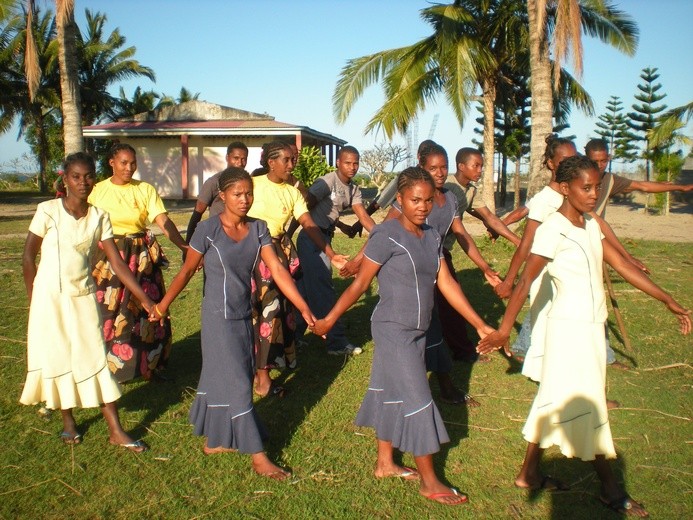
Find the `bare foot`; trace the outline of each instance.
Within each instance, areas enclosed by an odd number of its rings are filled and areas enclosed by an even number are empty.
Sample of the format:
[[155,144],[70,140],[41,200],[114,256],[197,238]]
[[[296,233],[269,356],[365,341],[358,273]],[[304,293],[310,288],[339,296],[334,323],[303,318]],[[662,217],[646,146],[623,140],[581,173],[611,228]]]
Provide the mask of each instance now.
[[291,473],[278,466],[271,462],[263,452],[252,455],[252,465],[254,470],[258,475],[268,477],[274,480],[282,481],[290,477]]
[[481,406],[481,404],[471,396],[469,394],[465,394],[464,398],[465,402],[466,405],[471,408],[475,408]]
[[376,466],[374,473],[375,478],[381,479],[384,478],[396,477],[407,481],[418,480],[420,479],[420,475],[415,469],[403,466],[400,466],[393,463],[393,464],[385,466]]
[[568,485],[561,481],[548,475],[543,476],[539,476],[535,479],[526,479],[518,477],[515,481],[515,486],[522,489],[526,489],[536,491],[536,490],[555,491],[565,491],[571,489]]
[[460,505],[468,502],[468,498],[466,494],[460,492],[453,488],[449,488],[438,481],[437,485],[431,488],[427,488],[422,485],[419,490],[419,493],[426,498],[445,505]]
[[206,440],[202,450],[205,455],[210,455],[224,453],[236,453],[238,450],[231,448],[226,448],[221,446],[210,448]]
[[609,366],[616,369],[623,370],[627,371],[630,370],[630,367],[619,361],[614,361],[614,362],[608,365]]
[[607,408],[608,410],[615,409],[620,407],[620,403],[618,401],[614,400],[607,399],[606,402]]
[[642,505],[631,498],[626,494],[621,497],[611,500],[602,496],[599,499],[605,506],[614,511],[625,516],[633,516],[643,518],[649,517],[649,514]]

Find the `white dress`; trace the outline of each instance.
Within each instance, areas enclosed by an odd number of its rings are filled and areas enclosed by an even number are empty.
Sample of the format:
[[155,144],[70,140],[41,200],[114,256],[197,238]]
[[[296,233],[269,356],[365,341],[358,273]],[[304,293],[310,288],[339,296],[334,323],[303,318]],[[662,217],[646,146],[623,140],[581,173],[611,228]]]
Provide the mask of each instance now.
[[604,328],[607,311],[602,279],[602,235],[597,222],[585,215],[585,229],[574,226],[561,213],[555,212],[538,228],[531,253],[550,259],[547,269],[554,295],[547,317],[542,368],[540,385],[522,433],[528,442],[538,443],[542,449],[556,444],[564,455],[590,461],[600,454],[610,458],[616,457],[608,419],[605,391],[606,362]]
[[29,228],[30,232],[42,238],[41,258],[34,281],[28,324],[27,347],[27,375],[20,402],[29,405],[45,401],[48,409],[69,409],[76,406],[94,407],[117,400],[121,394],[119,386],[109,370],[106,361],[106,350],[102,330],[102,321],[95,294],[95,286],[91,273],[91,261],[100,241],[114,236],[107,212],[91,206],[84,217],[76,219],[66,212],[60,198],[39,204]]

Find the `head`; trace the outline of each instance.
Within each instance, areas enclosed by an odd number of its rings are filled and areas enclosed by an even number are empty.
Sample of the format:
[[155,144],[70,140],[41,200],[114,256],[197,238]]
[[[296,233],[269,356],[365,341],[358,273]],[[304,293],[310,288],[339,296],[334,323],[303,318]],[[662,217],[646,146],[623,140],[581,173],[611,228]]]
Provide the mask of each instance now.
[[593,211],[599,195],[600,187],[600,175],[597,165],[586,157],[581,155],[576,155],[567,158],[561,162],[556,172],[555,179],[559,184],[559,190],[566,198],[569,204],[582,213]]
[[358,173],[360,156],[358,150],[352,146],[344,146],[338,151],[336,160],[337,174],[342,182],[348,183]]
[[463,181],[470,182],[468,181],[477,182],[481,177],[483,162],[483,154],[477,149],[469,147],[459,149],[456,155],[456,164],[458,180],[460,176]]
[[263,155],[261,165],[267,169],[267,174],[272,182],[287,182],[293,168],[293,159],[292,150],[288,144],[278,141],[274,141],[263,145]]
[[420,167],[410,167],[400,173],[397,180],[397,200],[400,206],[402,212],[402,216],[417,226],[424,224],[433,207],[433,199],[435,191],[434,183],[431,176],[427,171]]
[[77,152],[67,156],[63,165],[63,172],[56,181],[55,186],[57,192],[61,193],[70,198],[76,198],[85,202],[94,187],[96,176],[94,159],[89,155],[83,152]]
[[252,180],[247,171],[239,167],[229,167],[221,172],[218,179],[219,191],[219,195],[227,211],[239,217],[245,217],[252,206],[253,198],[253,185]]
[[299,157],[299,150],[298,146],[294,143],[289,143],[288,145],[291,152],[292,164],[292,168],[295,167],[298,161]]
[[124,143],[119,143],[112,147],[109,154],[109,164],[113,173],[111,180],[114,184],[123,185],[128,184],[131,180],[137,168],[136,154],[134,149],[131,145]]
[[245,168],[248,156],[248,148],[244,143],[238,141],[230,143],[227,149],[226,157],[227,167],[232,167]]
[[448,173],[448,158],[445,150],[441,145],[434,144],[423,149],[419,155],[419,166],[428,172],[431,176],[434,182],[436,189],[441,189],[444,185],[447,179]]
[[591,160],[597,164],[600,174],[603,174],[606,170],[611,159],[607,142],[603,139],[592,139],[585,145],[585,155]]
[[417,161],[419,161],[419,165],[421,162],[421,155],[425,153],[427,149],[438,145],[437,143],[430,139],[429,139],[422,141],[419,145],[417,151]]
[[558,167],[564,159],[577,155],[577,151],[573,142],[569,139],[560,137],[555,134],[550,134],[545,138],[546,146],[544,156],[544,164],[552,173],[554,177]]

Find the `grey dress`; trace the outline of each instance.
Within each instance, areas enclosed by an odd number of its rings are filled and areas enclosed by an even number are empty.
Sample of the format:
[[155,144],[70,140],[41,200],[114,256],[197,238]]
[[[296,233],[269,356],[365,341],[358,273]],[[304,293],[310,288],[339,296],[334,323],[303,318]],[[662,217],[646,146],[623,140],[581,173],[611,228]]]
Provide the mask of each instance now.
[[208,437],[207,444],[210,448],[220,447],[237,449],[241,453],[257,453],[263,451],[263,440],[267,435],[253,407],[252,388],[255,366],[253,330],[251,318],[251,275],[256,264],[262,247],[271,246],[271,239],[265,222],[261,220],[248,220],[249,233],[238,243],[225,234],[218,215],[198,224],[189,246],[203,254],[206,275],[202,311],[202,367],[198,389],[189,414],[189,420],[194,426],[194,434]]
[[440,263],[441,239],[436,231],[425,224],[423,237],[419,238],[404,229],[398,220],[390,220],[373,228],[364,253],[369,260],[381,265],[378,275],[380,299],[372,314],[371,327],[375,348],[369,386],[356,418],[356,425],[374,427],[378,439],[392,442],[393,447],[418,457],[439,451],[441,443],[450,441],[441,416],[432,398],[427,378],[424,357],[427,330],[430,322],[433,305],[433,291]]

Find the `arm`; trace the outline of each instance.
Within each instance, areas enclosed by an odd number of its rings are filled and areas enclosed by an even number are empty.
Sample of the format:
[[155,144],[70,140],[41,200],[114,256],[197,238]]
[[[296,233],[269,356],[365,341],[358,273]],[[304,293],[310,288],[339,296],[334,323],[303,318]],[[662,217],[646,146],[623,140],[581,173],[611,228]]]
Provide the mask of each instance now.
[[187,251],[188,247],[187,243],[183,239],[173,221],[169,219],[166,213],[161,213],[153,220],[162,230],[166,237],[184,253]]
[[[363,258],[363,252],[367,243],[364,244],[358,253],[350,260],[346,262],[339,272],[342,277],[354,276],[359,271]],[[391,206],[387,214],[383,220],[383,222],[396,218],[401,214],[394,206]]]
[[323,337],[331,329],[342,314],[357,301],[360,297],[368,288],[381,266],[365,257],[361,267],[358,272],[354,280],[342,294],[328,314],[322,319],[315,321],[314,333]]
[[369,233],[375,224],[374,220],[372,219],[370,215],[364,207],[363,204],[352,204],[352,209],[362,227],[366,229]]
[[204,214],[208,206],[207,204],[198,200],[195,205],[188,224],[186,232],[186,244],[189,244],[190,240],[193,235],[198,223],[201,221]]
[[606,241],[620,254],[628,261],[642,271],[649,274],[649,270],[645,265],[630,254],[619,241],[609,224],[594,212],[589,215],[595,218],[600,227],[602,233]]
[[691,330],[691,311],[684,308],[670,295],[655,283],[641,271],[626,259],[605,239],[602,240],[604,252],[604,260],[616,270],[625,280],[636,288],[642,291],[665,304],[670,311],[676,316],[679,322],[679,328],[682,334],[689,334]]
[[469,212],[473,214],[477,213],[479,218],[484,221],[486,225],[501,236],[502,236],[517,246],[520,244],[520,239],[492,212],[488,208],[484,206],[482,207],[476,208]]
[[147,312],[151,312],[154,303],[144,291],[120,255],[113,238],[109,238],[101,242],[103,249],[110,264],[111,268],[122,282],[141,303]]
[[498,275],[483,258],[475,243],[472,238],[468,233],[460,218],[454,218],[452,223],[451,230],[455,235],[460,246],[468,256],[479,268],[483,273],[487,281],[494,287],[499,284],[501,280]]
[[528,219],[522,239],[512,258],[509,269],[503,282],[495,287],[495,291],[498,296],[502,298],[509,298],[513,290],[513,285],[522,265],[530,254],[531,249],[536,231],[540,224],[537,220]]
[[526,266],[518,283],[512,293],[502,320],[497,332],[482,338],[477,347],[477,352],[485,354],[498,349],[502,346],[506,346],[506,354],[511,355],[507,348],[507,343],[514,323],[529,293],[530,287],[535,278],[540,274],[542,270],[548,263],[548,259],[535,254],[530,254],[526,262]]
[[28,297],[30,304],[32,299],[33,287],[33,283],[37,272],[36,259],[42,243],[43,238],[31,232],[28,232],[24,248],[22,259],[22,264],[23,276]]
[[166,293],[160,302],[156,306],[155,311],[158,307],[158,312],[150,312],[150,321],[157,321],[163,317],[167,312],[170,306],[173,301],[187,285],[192,277],[197,271],[199,265],[203,259],[203,255],[193,248],[189,248],[184,264],[171,283]]
[[507,226],[508,226],[520,220],[528,215],[529,209],[525,206],[520,206],[506,215],[501,221]]
[[299,223],[311,239],[318,247],[322,251],[327,255],[331,262],[337,269],[341,269],[348,259],[345,256],[336,254],[330,245],[325,242],[321,233],[308,212],[306,212],[297,219]]
[[633,191],[640,191],[648,193],[657,193],[675,191],[679,191],[688,192],[693,191],[693,184],[686,185],[676,184],[671,184],[667,182],[639,181],[632,181],[628,187],[624,191],[624,193],[629,193]]

